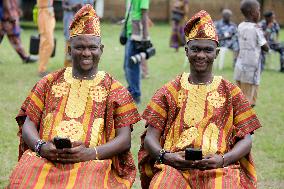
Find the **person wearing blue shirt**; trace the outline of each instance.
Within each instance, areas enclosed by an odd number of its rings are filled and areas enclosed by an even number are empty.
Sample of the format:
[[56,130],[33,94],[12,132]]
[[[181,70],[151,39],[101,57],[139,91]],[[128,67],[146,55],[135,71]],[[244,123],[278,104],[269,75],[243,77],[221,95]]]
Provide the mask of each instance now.
[[219,46],[227,48],[233,51],[234,55],[234,64],[235,64],[239,49],[238,39],[237,34],[237,25],[231,21],[232,11],[228,9],[224,9],[222,12],[222,19],[219,20],[214,23],[216,28],[219,40]]
[[[259,24],[263,31],[264,31],[266,39],[269,45],[270,49],[271,49],[279,53],[280,53],[280,72],[283,72],[284,74],[284,43],[279,42],[278,38],[279,38],[280,27],[276,20],[275,19],[275,15],[272,11],[268,11],[264,13],[264,18],[266,18],[259,23]],[[265,53],[262,53],[262,67],[264,67],[265,57]]]

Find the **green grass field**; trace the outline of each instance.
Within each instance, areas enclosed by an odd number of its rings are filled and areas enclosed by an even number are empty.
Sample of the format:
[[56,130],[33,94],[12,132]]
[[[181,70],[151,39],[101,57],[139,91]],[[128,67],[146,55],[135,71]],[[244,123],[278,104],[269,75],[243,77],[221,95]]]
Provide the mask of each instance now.
[[[284,133],[284,74],[277,71],[279,68],[279,61],[278,56],[273,56],[268,59],[275,62],[270,62],[269,68],[263,72],[256,109],[256,111],[261,121],[263,127],[255,132],[253,139],[253,152],[255,159],[259,181],[259,188],[284,188],[284,147],[283,143]],[[17,162],[18,150],[17,123],[16,125],[15,117],[23,101],[27,96],[29,91],[39,79],[37,75],[37,64],[32,64],[24,65],[16,53],[12,48],[6,37],[0,46],[0,121],[1,132],[0,135],[0,189],[7,185],[9,176],[13,168]],[[157,50],[157,55],[148,61],[150,72],[150,78],[142,81],[142,102],[139,106],[140,114],[156,90],[179,73],[188,72],[188,65],[185,64],[184,50],[182,48],[177,54],[169,46],[170,26],[165,24],[156,24],[150,31],[152,40]],[[121,26],[103,23],[102,26],[102,39],[105,46],[101,61],[100,68],[110,73],[114,76],[126,86],[123,69],[124,47],[118,43],[118,38]],[[49,71],[57,70],[63,66],[64,51],[64,39],[62,30],[56,30],[55,35],[57,39],[57,44],[56,57],[50,60],[48,67]],[[144,129],[144,122],[142,121],[135,125],[132,135],[132,151],[137,163],[137,154],[140,144],[140,136]],[[232,81],[233,76],[232,61],[232,54],[228,53],[225,64],[225,68],[221,71],[216,70],[214,75],[221,75],[227,79]],[[29,38],[31,34],[36,34],[37,30],[27,29],[22,32],[22,40],[26,49],[28,49]],[[138,175],[137,180],[133,188],[140,188]],[[281,40],[284,41],[284,29],[281,32]]]

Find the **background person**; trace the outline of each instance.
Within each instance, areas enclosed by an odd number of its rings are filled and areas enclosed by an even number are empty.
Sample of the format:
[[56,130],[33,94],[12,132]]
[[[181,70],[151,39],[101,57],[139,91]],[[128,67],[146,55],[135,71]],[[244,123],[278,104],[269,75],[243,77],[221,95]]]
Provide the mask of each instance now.
[[[141,62],[141,70],[142,74],[140,75],[142,75],[142,79],[146,79],[150,78],[149,67],[148,68],[148,63],[146,59],[142,59]],[[147,25],[149,29],[150,28],[154,26],[154,24],[152,20],[148,17],[147,21]]]
[[47,69],[47,65],[50,58],[52,54],[54,47],[54,31],[56,20],[55,20],[53,4],[53,0],[37,0],[38,14],[38,19],[37,24],[38,22],[38,28],[40,36],[39,55],[39,59],[38,76],[43,77],[48,74]]
[[[21,188],[23,185],[28,188],[130,188],[135,180],[136,170],[132,156],[129,150],[131,145],[131,128],[140,118],[134,102],[127,89],[123,86],[109,74],[103,71],[98,71],[98,66],[104,47],[101,43],[100,26],[99,19],[91,5],[87,5],[79,9],[70,27],[70,44],[69,52],[72,58],[73,66],[54,72],[41,79],[35,86],[24,102],[16,119],[19,125],[20,144],[19,149],[19,161],[10,177],[10,182],[8,188]],[[54,136],[67,137],[72,141],[72,148],[57,149],[53,141]]]
[[236,59],[238,55],[239,48],[237,32],[237,25],[231,21],[232,13],[233,12],[229,9],[224,9],[222,12],[222,19],[217,21],[214,23],[217,31],[219,42],[220,51],[218,64],[220,69],[223,68],[225,53],[228,49],[232,50],[234,54],[234,60],[233,65],[235,65]]
[[172,31],[170,39],[170,47],[174,48],[176,51],[177,52],[179,48],[179,47],[183,47],[185,45],[184,26],[186,22],[188,19],[189,8],[188,5],[189,4],[188,0],[175,0],[175,1],[172,8]]
[[22,44],[20,36],[21,31],[20,24],[20,19],[21,11],[19,8],[17,0],[1,0],[0,3],[0,45],[5,35],[7,35],[9,41],[24,63],[33,63],[37,61],[37,59],[30,56],[26,53]]
[[[279,53],[280,53],[280,72],[284,72],[284,44],[279,42],[279,37],[280,27],[276,20],[275,19],[275,15],[272,11],[268,11],[264,13],[264,18],[266,18],[259,23],[259,24],[264,32],[264,34],[270,48],[275,51]],[[263,56],[262,63],[264,67],[265,59],[265,53],[264,51]]]
[[97,15],[101,18],[103,18],[104,10],[104,0],[95,0],[95,8]]
[[[187,45],[185,49],[190,65],[190,73],[184,73],[178,76],[158,90],[152,98],[142,116],[146,121],[147,129],[146,136],[142,135],[142,144],[139,153],[139,168],[141,176],[141,182],[142,188],[157,188],[166,189],[177,188],[181,189],[190,188],[218,189],[223,188],[256,188],[256,178],[254,166],[250,154],[252,143],[251,134],[254,130],[259,128],[260,124],[254,112],[249,103],[239,88],[235,85],[224,79],[220,76],[214,76],[212,72],[213,63],[218,53],[217,47],[218,43],[218,39],[213,22],[210,16],[206,11],[202,10],[193,16],[188,22],[185,27],[185,34],[187,41]],[[189,147],[197,149],[202,149],[203,160],[185,160],[185,149]]]
[[[148,30],[148,18],[149,0],[126,0],[126,10],[130,11],[128,20],[127,21],[127,31],[126,31],[128,39],[125,48],[124,67],[125,75],[128,85],[128,89],[134,99],[136,103],[140,103],[141,99],[141,67],[140,62],[134,64],[131,60],[131,56],[135,55],[141,52],[140,49],[141,47],[144,48],[150,44],[150,38]],[[126,11],[126,16],[128,14]]]
[[238,29],[238,38],[239,42],[240,50],[235,67],[234,72],[234,78],[237,84],[245,95],[252,106],[255,106],[258,92],[258,87],[260,83],[261,65],[261,50],[268,51],[269,49],[267,42],[261,29],[257,24],[260,17],[260,6],[257,0],[243,0],[240,7],[241,11],[245,18],[245,21],[239,24]]

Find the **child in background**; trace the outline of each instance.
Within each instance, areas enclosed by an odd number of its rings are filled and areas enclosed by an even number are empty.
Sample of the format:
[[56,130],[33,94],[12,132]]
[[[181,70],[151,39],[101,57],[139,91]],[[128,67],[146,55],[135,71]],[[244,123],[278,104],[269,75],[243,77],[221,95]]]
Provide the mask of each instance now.
[[245,95],[250,103],[252,107],[255,106],[257,95],[258,88],[260,81],[261,65],[260,61],[260,57],[261,49],[268,52],[269,47],[263,33],[261,28],[257,24],[260,17],[260,6],[257,0],[242,0],[240,9],[245,18],[245,21],[239,24],[238,29],[239,44],[240,50],[237,60],[234,72],[234,78],[237,84]]

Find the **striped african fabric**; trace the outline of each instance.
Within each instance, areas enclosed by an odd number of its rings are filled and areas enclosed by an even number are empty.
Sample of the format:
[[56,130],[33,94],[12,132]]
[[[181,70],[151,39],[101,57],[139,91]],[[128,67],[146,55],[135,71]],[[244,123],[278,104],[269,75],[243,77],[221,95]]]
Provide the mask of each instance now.
[[69,138],[73,141],[80,141],[84,142],[86,146],[90,148],[104,144],[111,140],[115,137],[115,129],[123,127],[128,127],[141,120],[135,104],[129,92],[122,85],[106,72],[99,71],[93,80],[80,80],[72,78],[72,69],[70,67],[48,75],[38,82],[24,102],[16,119],[19,125],[20,146],[19,147],[19,160],[10,177],[10,182],[8,188],[130,188],[135,180],[136,174],[136,170],[132,156],[129,151],[123,153],[110,159],[100,160],[95,160],[72,164],[63,164],[51,162],[44,158],[36,156],[23,142],[21,129],[27,115],[35,124],[40,134],[40,138],[46,141],[52,140],[56,136]]
[[[162,135],[160,139],[161,146],[165,149],[171,152],[183,151],[186,147],[202,149],[203,156],[210,154],[224,154],[232,149],[234,145],[239,139],[252,132],[261,126],[254,111],[239,88],[235,85],[215,75],[211,84],[195,85],[188,83],[189,73],[184,73],[165,85],[155,93],[143,114],[146,124],[151,126],[161,131]],[[155,164],[155,160],[152,159],[144,148],[143,143],[145,132],[142,136],[142,145],[138,155],[140,176],[142,188],[173,188],[183,189],[188,188],[200,189],[229,188],[256,188],[256,174],[250,153],[237,162],[224,168],[202,171],[198,169],[191,169],[187,171],[179,171],[167,165],[161,164]]]

